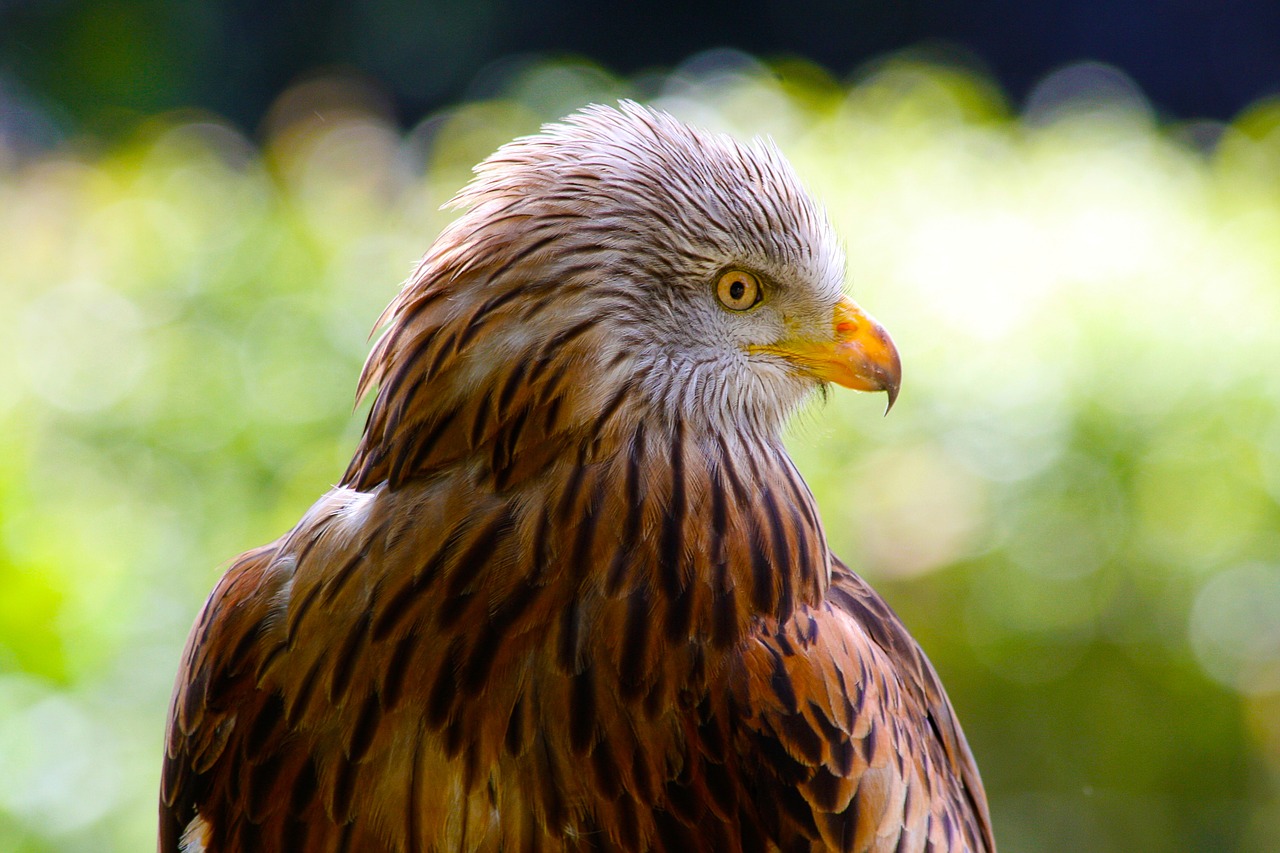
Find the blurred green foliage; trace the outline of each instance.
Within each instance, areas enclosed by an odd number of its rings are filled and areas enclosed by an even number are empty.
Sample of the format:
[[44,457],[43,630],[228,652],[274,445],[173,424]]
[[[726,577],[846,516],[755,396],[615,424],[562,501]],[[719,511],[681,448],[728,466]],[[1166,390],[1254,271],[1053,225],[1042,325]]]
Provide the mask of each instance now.
[[892,600],[942,671],[983,770],[1003,851],[1280,850],[1280,102],[1260,102],[1228,125],[1162,125],[1123,75],[1102,66],[1071,66],[1046,81],[1018,116],[986,78],[898,56],[843,84],[797,62],[766,67],[720,52],[668,74],[623,80],[575,62],[512,63],[499,99],[457,106],[403,134],[366,83],[320,78],[281,95],[256,144],[211,115],[160,115],[106,151],[87,140],[31,159],[0,151],[0,850],[142,850],[152,847],[162,725],[182,643],[198,606],[231,556],[285,532],[342,471],[362,421],[351,400],[371,324],[448,217],[438,209],[493,147],[587,102],[637,96],[693,122],[739,135],[771,134],[830,211],[849,249],[852,293],[894,333],[906,365],[904,393],[889,419],[879,418],[882,401],[843,393],[799,417],[790,444],[819,497],[834,546]]

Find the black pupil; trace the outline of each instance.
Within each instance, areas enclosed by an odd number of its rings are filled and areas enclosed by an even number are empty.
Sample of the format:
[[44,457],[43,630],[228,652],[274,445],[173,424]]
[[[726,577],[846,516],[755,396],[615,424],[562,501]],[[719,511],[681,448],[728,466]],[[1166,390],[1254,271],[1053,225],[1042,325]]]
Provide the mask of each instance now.
[[744,282],[741,280],[734,280],[729,287],[729,294],[734,301],[742,300],[746,289]]

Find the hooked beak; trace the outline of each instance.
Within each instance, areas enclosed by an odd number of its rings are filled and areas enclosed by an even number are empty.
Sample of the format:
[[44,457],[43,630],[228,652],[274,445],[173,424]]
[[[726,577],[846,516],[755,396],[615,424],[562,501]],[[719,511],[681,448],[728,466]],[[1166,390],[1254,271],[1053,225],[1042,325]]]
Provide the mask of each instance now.
[[901,366],[898,353],[888,333],[847,296],[834,307],[832,319],[832,336],[818,339],[791,339],[766,347],[753,347],[757,351],[767,352],[786,358],[806,373],[820,380],[863,391],[886,391],[888,396],[887,414],[897,398],[901,380]]

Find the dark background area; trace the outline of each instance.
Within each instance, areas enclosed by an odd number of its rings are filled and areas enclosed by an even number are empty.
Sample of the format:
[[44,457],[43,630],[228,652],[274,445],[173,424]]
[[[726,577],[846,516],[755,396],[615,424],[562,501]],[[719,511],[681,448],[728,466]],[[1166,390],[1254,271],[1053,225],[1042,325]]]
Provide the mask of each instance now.
[[931,44],[962,61],[984,66],[1018,104],[1036,80],[1063,63],[1086,58],[1112,63],[1131,75],[1165,116],[1227,120],[1246,104],[1280,89],[1280,2],[1276,0],[876,0],[769,0],[602,4],[594,0],[364,0],[293,2],[162,0],[0,0],[0,109],[9,113],[9,132],[45,144],[78,129],[107,134],[130,125],[137,115],[190,106],[211,109],[251,131],[278,93],[311,70],[335,66],[359,69],[379,82],[391,95],[400,120],[407,125],[449,102],[475,95],[474,82],[493,61],[519,53],[572,54],[589,58],[620,74],[676,64],[699,50],[725,45],[763,56],[800,55],[843,77],[888,50]]

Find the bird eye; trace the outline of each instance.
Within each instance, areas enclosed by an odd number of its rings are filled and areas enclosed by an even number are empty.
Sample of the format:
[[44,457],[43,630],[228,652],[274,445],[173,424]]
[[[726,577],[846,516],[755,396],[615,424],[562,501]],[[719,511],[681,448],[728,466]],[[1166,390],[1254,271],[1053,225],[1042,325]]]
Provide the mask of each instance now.
[[716,290],[717,297],[723,306],[734,311],[745,311],[755,306],[762,299],[762,291],[758,278],[751,273],[740,270],[731,270],[721,275],[717,283]]

